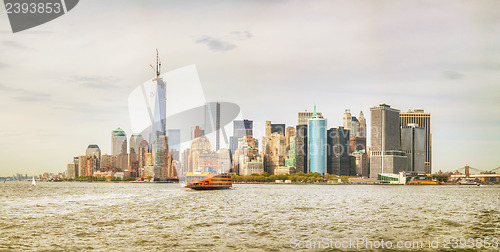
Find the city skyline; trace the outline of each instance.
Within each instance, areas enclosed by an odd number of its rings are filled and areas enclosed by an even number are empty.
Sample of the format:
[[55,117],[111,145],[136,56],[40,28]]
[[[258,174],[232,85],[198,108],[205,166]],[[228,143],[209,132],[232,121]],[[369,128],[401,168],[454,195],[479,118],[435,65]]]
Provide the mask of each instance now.
[[[463,2],[446,2],[438,4],[388,2],[360,4],[356,2],[343,3],[327,1],[309,3],[284,1],[279,3],[218,1],[211,4],[200,2],[196,5],[161,3],[151,4],[120,1],[122,15],[116,15],[111,22],[106,14],[114,11],[113,6],[86,0],[65,16],[39,27],[17,34],[11,34],[5,11],[0,11],[0,24],[2,57],[0,61],[0,105],[2,109],[3,124],[0,134],[1,155],[0,176],[22,173],[34,174],[62,171],[73,156],[84,151],[89,144],[98,144],[105,154],[110,152],[109,131],[121,126],[129,137],[132,133],[127,110],[127,95],[145,79],[151,78],[152,50],[159,48],[165,71],[196,63],[207,100],[221,100],[239,103],[245,118],[252,118],[255,129],[263,129],[265,120],[296,125],[296,111],[311,110],[311,104],[317,104],[328,121],[328,128],[342,126],[342,114],[347,107],[356,114],[362,110],[370,123],[369,107],[385,102],[405,113],[409,108],[420,108],[432,113],[432,171],[451,171],[467,164],[488,171],[500,166],[496,153],[500,142],[500,112],[498,79],[500,66],[494,52],[499,49],[500,39],[494,35],[500,26],[500,21],[495,12],[500,3],[479,4]],[[127,17],[157,15],[165,17],[158,22],[150,22],[146,19],[136,20]],[[95,13],[96,5],[103,11]],[[98,25],[102,28],[97,32],[93,29]],[[212,20],[205,24],[198,20]]]

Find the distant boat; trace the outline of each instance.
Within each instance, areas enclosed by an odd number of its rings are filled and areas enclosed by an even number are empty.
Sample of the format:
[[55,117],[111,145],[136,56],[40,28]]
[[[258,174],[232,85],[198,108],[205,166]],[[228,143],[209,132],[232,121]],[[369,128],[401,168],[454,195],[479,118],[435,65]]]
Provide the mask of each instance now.
[[33,176],[32,181],[32,186],[36,186],[36,182]]

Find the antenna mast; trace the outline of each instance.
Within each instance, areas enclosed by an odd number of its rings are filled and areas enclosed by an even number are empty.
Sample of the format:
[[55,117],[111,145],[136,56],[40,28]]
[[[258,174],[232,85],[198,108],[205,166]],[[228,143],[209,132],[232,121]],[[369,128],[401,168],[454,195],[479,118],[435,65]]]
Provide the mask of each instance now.
[[156,48],[156,68],[151,65],[150,65],[153,69],[155,72],[157,76],[157,79],[160,75],[161,67],[161,62],[159,58],[158,48],[157,50]]

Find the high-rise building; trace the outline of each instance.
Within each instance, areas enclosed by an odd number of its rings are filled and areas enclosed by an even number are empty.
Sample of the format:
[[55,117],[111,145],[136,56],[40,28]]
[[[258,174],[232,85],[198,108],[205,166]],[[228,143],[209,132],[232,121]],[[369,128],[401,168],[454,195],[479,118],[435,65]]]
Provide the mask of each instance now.
[[366,140],[367,133],[366,120],[362,111],[360,111],[358,119],[360,127],[359,128],[359,134],[356,136],[363,138],[365,138],[365,142]]
[[350,145],[349,152],[350,154],[357,151],[364,150],[366,149],[366,138],[364,137],[360,137],[354,136],[356,137],[350,137]]
[[86,176],[86,170],[87,156],[78,156],[78,176]]
[[402,126],[401,131],[401,141],[402,149],[406,154],[408,162],[408,171],[420,172],[423,173],[425,165],[425,128],[420,127],[416,124],[407,124],[406,126]]
[[234,120],[233,123],[233,136],[243,137],[246,136],[253,136],[253,121],[251,120],[245,119],[243,120]]
[[195,126],[194,130],[193,131],[192,137],[191,139],[193,140],[204,135],[203,132],[203,130],[199,127],[201,126]]
[[111,154],[117,156],[118,161],[117,168],[123,170],[128,170],[128,165],[127,140],[126,135],[124,131],[120,128],[116,128],[118,129],[112,131],[112,137]]
[[99,164],[99,159],[94,155],[90,156],[86,156],[86,163],[85,172],[85,176],[92,176],[94,172],[98,171],[100,167]]
[[169,156],[168,143],[168,137],[164,135],[158,135],[157,139],[153,145],[153,160],[155,168],[155,170],[159,170],[161,172],[157,173],[155,172],[155,176],[157,178],[163,179],[167,177],[168,177],[168,166],[170,162]]
[[296,128],[295,138],[296,152],[295,150],[296,158],[296,166],[295,171],[298,172],[302,173],[306,173],[309,171],[308,166],[308,154],[307,156],[308,151],[307,146],[308,148],[308,142],[307,125],[297,125]]
[[192,141],[191,143],[191,147],[189,153],[189,160],[188,167],[187,171],[191,172],[196,171],[200,168],[203,168],[199,165],[201,165],[200,160],[200,156],[211,152],[211,145],[209,139],[205,136],[200,136]]
[[229,149],[224,148],[220,148],[222,149],[217,150],[218,160],[218,168],[217,172],[220,173],[229,173],[231,169],[231,164],[230,153]]
[[404,152],[401,152],[399,110],[390,107],[389,105],[383,104],[371,108],[371,140],[370,151],[371,155],[370,160],[370,178],[378,178],[378,173],[397,173],[407,170],[407,158]]
[[350,171],[349,141],[350,131],[341,126],[337,128],[332,128],[327,131],[327,171],[329,174],[333,174],[341,176],[348,176],[353,175]]
[[233,169],[232,170],[234,173],[241,174],[242,170],[241,171],[243,161],[248,162],[252,161],[257,159],[259,154],[258,151],[258,140],[250,136],[246,136],[246,137],[238,139],[238,146],[233,155],[232,160],[232,165]]
[[351,154],[354,156],[355,160],[355,166],[354,164],[355,169],[355,173],[354,175],[362,177],[369,177],[370,175],[369,157],[365,151],[366,150],[362,150],[360,151],[355,151],[355,152]]
[[253,122],[254,121],[245,119],[243,120],[234,120],[233,123],[233,136],[230,137],[230,150],[232,156],[238,147],[238,139],[253,135]]
[[424,128],[426,133],[425,140],[425,162],[424,167],[425,173],[429,174],[432,173],[432,144],[431,121],[431,113],[425,113],[423,109],[414,109],[407,112],[400,113],[400,122],[401,126],[405,126],[411,123],[417,124],[420,127]]
[[287,149],[290,149],[290,138],[294,136],[295,136],[295,128],[291,126],[290,126],[286,128],[286,135],[285,133],[286,139],[286,143]]
[[140,142],[138,150],[138,162],[139,160],[138,170],[139,176],[142,177],[144,176],[144,167],[147,166],[146,161],[146,156],[149,152],[149,145],[147,141],[148,140],[144,140]]
[[138,171],[139,165],[139,146],[140,144],[143,140],[142,135],[138,133],[135,133],[131,135],[130,139],[130,143],[128,159],[128,166],[130,170],[131,174],[132,172],[134,176],[136,176]]
[[[160,75],[160,69],[159,60],[157,54],[157,65],[156,72],[157,76],[152,81],[157,83],[154,88],[149,97],[150,103],[154,109],[153,114],[153,121],[152,130],[149,137],[149,143],[152,147],[153,159],[157,158],[161,158],[163,157],[153,155],[154,153],[158,153],[164,150],[166,148],[162,145],[155,142],[159,140],[163,141],[163,136],[166,136],[166,83]],[[157,163],[157,160],[153,160],[153,163]]]
[[75,177],[82,176],[81,174],[80,176],[79,169],[79,157],[77,156],[75,157],[73,157],[73,162],[75,171],[74,173]]
[[350,137],[357,137],[366,138],[366,120],[364,116],[362,111],[360,111],[359,118],[356,117],[351,115],[350,109],[346,109],[344,114],[343,117],[343,125],[344,129],[350,130]]
[[281,133],[284,137],[286,133],[286,125],[284,124],[271,124],[271,134],[274,133]]
[[[285,159],[285,166],[289,168],[292,172],[293,173],[297,171],[295,170],[296,164],[296,151],[295,136],[291,136],[289,139],[290,142],[289,145],[288,157],[289,158]],[[287,139],[288,141],[288,138]]]
[[175,150],[180,151],[181,137],[181,133],[180,129],[168,129],[167,132],[169,148]]
[[286,154],[286,141],[285,136],[281,133],[277,132],[272,134],[268,137],[264,136],[262,142],[262,154],[264,157],[264,170],[270,174],[274,174],[274,170],[280,166],[284,166],[285,162]]
[[86,156],[96,156],[99,160],[101,156],[101,152],[99,147],[97,146],[99,145],[92,144],[88,146],[86,150]]
[[350,130],[352,135],[352,129],[351,131],[352,125],[352,116],[350,110],[351,109],[345,109],[345,111],[343,115],[343,128],[347,130]]
[[77,174],[78,172],[78,165],[74,163],[70,163],[68,164],[67,165],[67,172],[66,177],[69,178],[74,178],[78,176]]
[[346,109],[343,118],[343,128],[350,131],[350,144],[349,153],[352,153],[356,151],[366,149],[366,120],[364,116],[362,111],[360,111],[359,119],[356,117],[351,115],[350,109]]
[[[221,128],[221,123],[220,121],[221,117],[220,113],[221,109],[220,104],[219,102],[206,102],[204,108],[205,106],[204,125],[205,133],[210,134],[211,132],[215,132],[215,151],[217,151],[220,147],[220,130],[224,131],[224,128]],[[225,137],[225,131],[223,134],[224,134]],[[201,134],[204,135],[206,134]]]
[[110,171],[116,169],[118,165],[118,156],[103,154],[101,157],[100,166],[100,170],[103,171]]
[[188,148],[184,150],[183,149],[181,160],[181,165],[180,174],[184,174],[189,171],[190,157],[190,149]]
[[310,172],[317,172],[325,175],[327,168],[327,124],[325,119],[321,116],[316,113],[316,106],[314,106],[314,111],[312,117],[308,122],[308,166]]
[[[312,118],[313,114],[313,112],[309,112],[305,111],[307,112],[298,112],[298,125],[306,125],[308,124],[308,120]],[[321,112],[317,112],[315,113],[319,116],[322,116],[322,114]]]
[[266,121],[265,124],[265,137],[267,137],[271,136],[271,121]]

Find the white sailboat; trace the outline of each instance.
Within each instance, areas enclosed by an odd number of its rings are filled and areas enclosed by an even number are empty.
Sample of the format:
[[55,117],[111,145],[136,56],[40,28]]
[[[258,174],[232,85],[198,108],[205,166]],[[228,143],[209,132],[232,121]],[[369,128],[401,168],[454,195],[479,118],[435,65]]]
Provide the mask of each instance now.
[[36,186],[36,182],[33,176],[32,182],[32,186]]

